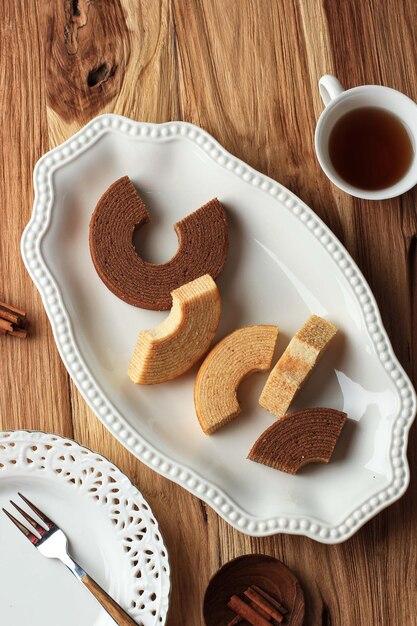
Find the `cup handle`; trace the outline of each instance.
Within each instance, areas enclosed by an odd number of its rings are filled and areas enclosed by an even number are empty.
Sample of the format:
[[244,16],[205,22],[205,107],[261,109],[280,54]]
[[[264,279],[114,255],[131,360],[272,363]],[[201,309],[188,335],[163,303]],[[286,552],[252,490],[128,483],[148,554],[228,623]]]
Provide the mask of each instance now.
[[334,99],[338,96],[345,90],[337,78],[331,75],[325,75],[320,78],[319,83],[319,91],[324,104],[326,106]]

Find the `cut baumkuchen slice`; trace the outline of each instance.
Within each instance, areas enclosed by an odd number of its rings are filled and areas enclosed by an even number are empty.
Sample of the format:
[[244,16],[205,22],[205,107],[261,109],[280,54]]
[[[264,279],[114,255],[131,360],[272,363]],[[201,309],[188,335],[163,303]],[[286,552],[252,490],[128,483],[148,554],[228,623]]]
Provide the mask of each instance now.
[[191,368],[208,349],[213,340],[220,321],[221,305],[220,294],[214,281],[210,275],[205,275],[180,287],[172,292],[173,306],[167,318],[159,325],[152,329],[141,332],[130,365],[128,374],[133,382],[143,384],[156,384],[176,378]]
[[346,413],[337,410],[326,408],[313,408],[286,415],[272,424],[258,439],[253,446],[249,454],[248,459],[294,475],[302,466],[311,463],[328,463],[331,457],[347,417]]
[[280,419],[287,411],[296,394],[311,373],[319,357],[338,330],[334,325],[319,316],[312,315],[292,339],[281,357],[271,372],[259,399],[259,404]]
[[279,327],[273,325],[254,325],[239,329],[226,336],[212,349],[203,362],[196,377],[194,392],[194,399],[197,416],[204,432],[209,435],[213,433],[236,417],[240,412],[240,408],[237,398],[237,390],[241,381],[253,372],[270,369]]
[[109,289],[117,296],[132,305],[153,310],[168,310],[172,304],[171,292],[180,286],[208,273],[215,279],[222,270],[226,259],[228,247],[228,229],[226,213],[218,199],[212,200],[174,225],[178,237],[179,245],[177,252],[167,263],[158,265],[144,261],[135,250],[133,243],[134,232],[150,220],[148,212],[130,179],[126,175],[111,185],[98,202],[90,223],[90,250],[94,265],[100,277]]

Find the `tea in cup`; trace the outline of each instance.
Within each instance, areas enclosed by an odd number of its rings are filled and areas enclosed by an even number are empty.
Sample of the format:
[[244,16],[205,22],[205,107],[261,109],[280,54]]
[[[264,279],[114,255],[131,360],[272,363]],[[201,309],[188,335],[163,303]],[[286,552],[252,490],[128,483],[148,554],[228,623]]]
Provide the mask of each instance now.
[[417,133],[417,104],[403,94],[390,88],[376,85],[367,85],[345,90],[335,77],[327,75],[320,78],[319,87],[325,108],[318,122],[315,135],[315,148],[322,169],[332,182],[348,193],[359,198],[380,200],[400,195],[417,184],[417,159],[416,155]]

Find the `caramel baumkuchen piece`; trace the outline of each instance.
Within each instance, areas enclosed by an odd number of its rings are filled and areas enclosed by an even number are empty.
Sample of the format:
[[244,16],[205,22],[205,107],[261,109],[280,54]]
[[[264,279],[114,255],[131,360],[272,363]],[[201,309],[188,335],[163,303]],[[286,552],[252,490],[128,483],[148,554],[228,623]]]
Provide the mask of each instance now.
[[346,413],[337,410],[326,408],[311,408],[287,415],[276,421],[266,430],[262,434],[255,443],[249,453],[248,459],[294,475],[302,466],[311,463],[328,463],[332,455],[336,444],[347,417]]
[[220,321],[221,305],[220,294],[214,281],[210,275],[205,275],[180,287],[172,292],[173,305],[170,314],[161,324],[154,328],[140,333],[128,372],[129,376],[134,383],[147,384],[155,384],[176,378],[191,368],[208,349],[213,340]]
[[197,416],[204,432],[210,435],[236,417],[240,412],[240,408],[237,398],[237,390],[241,381],[250,374],[256,371],[266,370],[270,368],[278,332],[278,327],[274,325],[255,325],[239,329],[226,336],[209,353],[202,364],[196,378],[194,390],[194,399]]
[[294,336],[283,354],[271,372],[259,399],[259,404],[280,419],[287,411],[295,396],[312,371],[320,355],[338,330],[333,324],[313,314]]
[[225,263],[228,247],[228,230],[226,213],[218,199],[215,198],[174,225],[179,241],[178,251],[167,263],[158,265],[146,262],[137,254],[133,244],[133,236],[135,231],[150,220],[147,210],[130,179],[126,175],[111,185],[98,202],[90,223],[90,249],[93,262],[100,277],[109,289],[117,296],[132,305],[153,310],[168,310],[172,304],[171,291],[205,274],[210,274],[214,279],[218,276]]

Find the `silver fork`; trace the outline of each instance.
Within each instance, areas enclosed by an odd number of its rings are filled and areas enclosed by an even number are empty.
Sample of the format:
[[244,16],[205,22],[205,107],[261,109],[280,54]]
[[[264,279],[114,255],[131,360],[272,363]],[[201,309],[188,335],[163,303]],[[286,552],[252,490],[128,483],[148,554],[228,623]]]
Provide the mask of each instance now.
[[13,523],[39,551],[44,557],[59,559],[92,594],[119,626],[137,626],[136,622],[79,566],[69,554],[67,550],[67,538],[65,534],[60,528],[25,497],[21,493],[17,493],[23,501],[42,522],[37,521],[23,509],[14,502],[10,501],[13,506],[25,519],[32,528],[26,526],[13,516],[10,512],[3,508],[2,510]]

